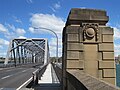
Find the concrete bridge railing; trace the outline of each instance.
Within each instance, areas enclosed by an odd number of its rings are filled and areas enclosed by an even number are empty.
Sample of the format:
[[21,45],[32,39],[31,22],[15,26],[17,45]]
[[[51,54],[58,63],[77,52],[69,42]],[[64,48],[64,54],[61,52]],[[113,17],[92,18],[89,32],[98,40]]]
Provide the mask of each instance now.
[[63,69],[58,66],[54,64],[53,63],[53,67],[60,81],[62,86],[61,89],[62,90],[120,90],[120,89],[111,84],[108,83],[92,76],[83,72],[79,70],[72,70],[66,71],[66,78],[64,78],[66,81],[66,85],[63,85],[63,83],[62,70]]

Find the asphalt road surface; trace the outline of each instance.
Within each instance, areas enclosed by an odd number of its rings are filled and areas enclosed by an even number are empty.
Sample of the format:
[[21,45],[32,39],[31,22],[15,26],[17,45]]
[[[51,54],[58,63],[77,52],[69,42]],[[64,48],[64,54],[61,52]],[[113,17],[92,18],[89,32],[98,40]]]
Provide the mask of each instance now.
[[33,72],[38,68],[28,67],[15,67],[17,68],[11,67],[13,68],[0,68],[0,90],[5,90],[3,89],[8,88],[8,90],[10,90],[10,88],[15,88],[15,89],[20,87],[20,86],[31,78],[32,78],[32,72]]

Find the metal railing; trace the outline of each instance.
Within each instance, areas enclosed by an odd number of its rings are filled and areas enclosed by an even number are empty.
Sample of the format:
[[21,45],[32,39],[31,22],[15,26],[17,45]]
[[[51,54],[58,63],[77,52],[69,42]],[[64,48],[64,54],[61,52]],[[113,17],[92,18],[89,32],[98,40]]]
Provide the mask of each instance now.
[[39,80],[40,80],[42,76],[45,71],[48,64],[47,64],[43,65],[43,66],[32,73],[33,75],[33,82],[32,80],[33,84],[33,85],[37,85]]

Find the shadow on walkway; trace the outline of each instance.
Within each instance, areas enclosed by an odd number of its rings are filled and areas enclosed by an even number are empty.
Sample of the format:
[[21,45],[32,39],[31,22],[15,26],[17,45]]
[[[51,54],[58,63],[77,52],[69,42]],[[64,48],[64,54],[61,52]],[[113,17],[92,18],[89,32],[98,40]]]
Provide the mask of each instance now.
[[61,87],[60,83],[46,83],[44,84],[39,84],[34,87],[34,90],[61,90]]

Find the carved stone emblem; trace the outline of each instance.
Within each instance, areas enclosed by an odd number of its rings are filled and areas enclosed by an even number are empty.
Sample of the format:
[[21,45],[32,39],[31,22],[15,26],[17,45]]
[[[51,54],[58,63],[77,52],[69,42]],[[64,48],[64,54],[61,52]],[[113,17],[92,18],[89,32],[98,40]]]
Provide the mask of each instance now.
[[87,38],[91,39],[95,37],[96,41],[99,39],[98,25],[99,24],[94,23],[96,24],[90,23],[84,23],[83,26],[83,38],[84,42]]

